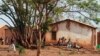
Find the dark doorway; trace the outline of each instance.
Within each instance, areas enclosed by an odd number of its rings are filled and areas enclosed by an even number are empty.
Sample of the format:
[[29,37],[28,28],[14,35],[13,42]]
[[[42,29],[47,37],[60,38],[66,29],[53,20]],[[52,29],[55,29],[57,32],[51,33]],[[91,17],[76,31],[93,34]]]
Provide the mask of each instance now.
[[52,31],[52,40],[56,40],[56,31]]
[[98,44],[100,44],[100,32],[98,32],[97,41]]

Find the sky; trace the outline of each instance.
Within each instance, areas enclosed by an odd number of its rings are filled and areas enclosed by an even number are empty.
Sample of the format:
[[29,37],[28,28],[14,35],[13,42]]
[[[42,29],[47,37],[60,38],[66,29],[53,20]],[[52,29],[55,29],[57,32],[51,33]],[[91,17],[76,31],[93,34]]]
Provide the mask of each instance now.
[[[5,22],[0,19],[0,25],[2,25],[7,24]],[[0,15],[0,18],[3,18],[7,20],[8,22],[9,20],[5,18],[8,18],[3,15]],[[1,0],[0,1],[0,6],[2,4]]]
[[[4,15],[0,15],[0,18],[2,18],[4,19],[12,25],[11,21],[5,16]],[[6,25],[8,24],[6,23],[2,20],[0,19],[0,25],[3,25],[1,26]],[[0,0],[0,6],[2,3],[2,1]]]
[[[3,18],[4,19],[12,25],[11,21],[5,16],[4,15],[0,15],[0,18]],[[6,23],[4,21],[0,20],[0,25],[5,25]],[[81,15],[79,13],[75,13],[76,19],[78,15],[79,16]],[[66,19],[66,16],[65,15],[67,14],[63,14],[63,17],[60,18]],[[94,25],[97,25],[92,21],[90,22]],[[0,4],[2,4],[1,0],[0,0]],[[82,14],[87,15],[85,13]],[[71,17],[70,17],[68,18],[73,18]],[[100,0],[97,0],[99,1],[100,1]]]

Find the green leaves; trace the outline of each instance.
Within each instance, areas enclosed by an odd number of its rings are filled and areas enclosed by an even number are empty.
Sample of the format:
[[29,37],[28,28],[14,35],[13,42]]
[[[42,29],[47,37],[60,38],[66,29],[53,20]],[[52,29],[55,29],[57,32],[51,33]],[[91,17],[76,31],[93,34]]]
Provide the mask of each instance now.
[[97,23],[99,23],[100,22],[100,18],[96,18],[92,20],[95,21]]
[[100,7],[100,6],[97,2],[96,0],[66,0],[66,3],[70,6],[74,6],[72,7],[77,6],[77,8],[85,9],[86,10],[99,11]]
[[5,5],[1,5],[0,8],[1,11],[6,12],[8,11],[8,7]]
[[81,1],[82,0],[65,0],[68,4],[72,6],[75,5]]
[[20,55],[25,52],[25,48],[24,47],[17,43],[16,42],[15,46],[17,49]]
[[47,32],[49,29],[49,25],[53,22],[51,17],[49,17],[47,21],[42,24],[41,29],[42,27],[41,31],[43,32]]
[[61,14],[64,10],[64,8],[58,7],[57,6],[54,10],[54,13],[57,15]]
[[100,5],[98,5],[98,3],[96,1],[92,0],[91,1],[89,0],[88,1],[84,1],[80,3],[78,3],[78,6],[81,8],[90,10],[97,11],[98,10],[97,7],[100,7]]

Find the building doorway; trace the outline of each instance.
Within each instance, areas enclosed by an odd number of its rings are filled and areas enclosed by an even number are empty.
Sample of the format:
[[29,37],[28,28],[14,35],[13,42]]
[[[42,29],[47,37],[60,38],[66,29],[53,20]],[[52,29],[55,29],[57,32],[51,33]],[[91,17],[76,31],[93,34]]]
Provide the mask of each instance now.
[[100,44],[100,32],[98,32],[97,37],[97,44]]
[[56,31],[52,31],[52,40],[56,40]]

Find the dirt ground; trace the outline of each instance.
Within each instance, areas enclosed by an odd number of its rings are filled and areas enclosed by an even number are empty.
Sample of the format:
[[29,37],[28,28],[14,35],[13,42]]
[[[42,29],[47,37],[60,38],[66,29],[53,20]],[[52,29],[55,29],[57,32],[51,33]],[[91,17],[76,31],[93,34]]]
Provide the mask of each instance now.
[[[41,56],[100,56],[100,52],[94,51],[90,51],[86,49],[79,49],[81,50],[73,49],[68,49],[65,47],[59,47],[51,46],[47,46],[43,49],[41,49]],[[17,50],[16,52],[10,51],[9,52],[6,50],[1,50],[1,46],[0,49],[0,56],[19,56],[19,54]],[[25,52],[20,55],[23,56],[36,56],[37,49],[36,51],[36,49],[32,50],[28,49],[25,49]]]

